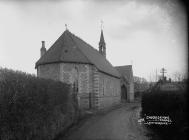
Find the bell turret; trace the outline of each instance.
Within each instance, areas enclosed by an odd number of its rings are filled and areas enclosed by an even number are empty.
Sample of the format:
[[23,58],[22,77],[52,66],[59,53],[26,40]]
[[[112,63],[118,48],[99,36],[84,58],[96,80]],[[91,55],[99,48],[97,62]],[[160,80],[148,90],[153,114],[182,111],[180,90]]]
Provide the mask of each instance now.
[[101,33],[99,45],[99,51],[105,58],[106,56],[106,45],[104,39],[103,30],[101,30]]

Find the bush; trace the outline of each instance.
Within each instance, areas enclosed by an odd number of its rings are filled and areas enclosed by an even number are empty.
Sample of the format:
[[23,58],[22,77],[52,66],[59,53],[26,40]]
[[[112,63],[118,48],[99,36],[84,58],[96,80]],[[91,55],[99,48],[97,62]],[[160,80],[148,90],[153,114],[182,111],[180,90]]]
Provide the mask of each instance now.
[[145,92],[143,91],[138,92],[140,91],[134,93],[134,98],[141,98],[143,93]]
[[43,139],[47,140],[52,138],[63,129],[69,125],[73,120],[74,109],[72,104],[72,100],[69,95],[70,95],[70,85],[51,80],[41,79],[29,74],[24,73],[22,72],[5,69],[0,69],[0,135],[0,139],[4,140],[15,139],[23,140],[36,139]]
[[186,129],[184,128],[188,128],[187,111],[187,95],[186,91],[166,91],[154,90],[146,93],[142,95],[142,115],[145,119],[145,116],[169,116],[172,122],[170,125],[150,125],[149,127],[156,132],[163,138],[161,139],[185,139],[186,137]]

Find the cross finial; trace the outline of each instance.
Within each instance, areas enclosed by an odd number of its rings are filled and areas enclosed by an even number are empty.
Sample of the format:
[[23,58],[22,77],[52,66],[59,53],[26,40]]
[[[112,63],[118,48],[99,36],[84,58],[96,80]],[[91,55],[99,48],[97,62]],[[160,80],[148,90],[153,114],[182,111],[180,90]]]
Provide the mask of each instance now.
[[101,19],[101,31],[103,28],[103,21]]
[[166,69],[164,68],[162,68],[160,72],[161,74],[162,72],[162,76],[164,79],[164,74],[166,73]]
[[67,31],[67,24],[65,24],[65,27]]

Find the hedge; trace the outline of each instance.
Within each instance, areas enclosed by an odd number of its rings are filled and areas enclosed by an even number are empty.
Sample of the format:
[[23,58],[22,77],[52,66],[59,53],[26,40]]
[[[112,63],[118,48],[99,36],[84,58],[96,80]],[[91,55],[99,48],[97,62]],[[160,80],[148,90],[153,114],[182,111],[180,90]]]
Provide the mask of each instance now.
[[61,82],[53,81],[54,80],[41,79],[31,74],[27,74],[23,72],[0,68],[0,140],[12,140],[16,139],[23,140],[33,140],[42,139],[46,140],[54,138],[58,133],[67,127],[73,122],[74,118],[75,109],[73,105],[74,104],[70,95],[70,86]]
[[188,130],[188,117],[187,110],[188,96],[186,91],[181,91],[183,90],[177,91],[167,91],[154,90],[147,92],[142,95],[142,115],[145,119],[146,116],[169,116],[172,122],[170,125],[149,125],[148,127],[150,128],[160,135],[162,139],[186,139],[187,135],[186,130]]

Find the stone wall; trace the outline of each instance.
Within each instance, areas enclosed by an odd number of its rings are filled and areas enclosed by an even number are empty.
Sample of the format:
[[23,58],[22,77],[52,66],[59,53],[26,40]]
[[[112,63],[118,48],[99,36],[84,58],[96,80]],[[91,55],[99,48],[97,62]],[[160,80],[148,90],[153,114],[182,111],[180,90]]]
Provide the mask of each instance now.
[[103,108],[112,106],[113,105],[117,104],[121,102],[121,90],[120,79],[110,76],[101,72],[99,72],[99,108]]
[[60,64],[46,64],[44,65],[39,65],[37,68],[37,76],[41,78],[56,80],[59,80],[60,66]]
[[126,88],[127,90],[127,94],[126,98],[127,96],[126,100],[130,102],[132,102],[134,99],[134,82],[132,80],[129,82],[125,82],[123,79],[123,77],[121,81],[121,87],[123,84]]
[[97,68],[93,65],[86,64],[66,63],[62,63],[58,64],[50,64],[42,65],[38,66],[37,71],[38,78],[39,77],[49,79],[58,80],[72,85],[72,87],[74,83],[77,83],[78,91],[78,95],[79,105],[81,109],[87,109],[92,108],[96,109],[103,108],[111,106],[120,102],[121,98],[121,92],[120,79],[116,78],[113,77],[101,72],[99,72]]
[[100,84],[99,86],[100,77],[99,73],[96,67],[94,67],[92,68],[93,82],[93,93],[92,102],[93,108],[98,109],[99,107],[99,88]]
[[129,87],[128,90],[127,95],[128,93],[128,101],[132,102],[134,99],[134,83],[132,82],[130,82],[128,86]]
[[90,99],[93,91],[92,84],[93,86],[92,73],[92,66],[87,64],[83,64],[65,63],[61,63],[60,68],[60,81],[68,83],[74,85],[72,84],[77,83],[78,87],[78,97],[80,108],[87,108],[91,107],[91,101]]

